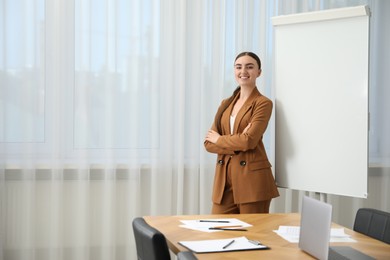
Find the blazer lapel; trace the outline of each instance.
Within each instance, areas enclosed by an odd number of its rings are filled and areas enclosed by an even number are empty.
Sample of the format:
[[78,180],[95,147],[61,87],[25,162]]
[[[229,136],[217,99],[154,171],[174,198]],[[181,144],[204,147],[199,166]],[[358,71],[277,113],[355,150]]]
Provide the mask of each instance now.
[[251,110],[254,98],[255,99],[261,95],[257,88],[255,88],[252,92],[251,94],[246,101],[243,106],[237,114],[235,121],[234,128],[234,133],[237,133],[238,128],[241,123],[241,121],[245,114],[249,112]]
[[[230,118],[234,105],[236,102],[239,96],[238,94],[228,107],[226,110],[227,115],[229,115],[224,119],[228,121],[222,122],[222,125],[227,127],[223,129],[223,130],[225,134],[231,134],[230,129]],[[236,123],[235,122],[233,132],[234,134],[236,130],[235,129]],[[237,115],[235,121],[236,122],[237,119]]]

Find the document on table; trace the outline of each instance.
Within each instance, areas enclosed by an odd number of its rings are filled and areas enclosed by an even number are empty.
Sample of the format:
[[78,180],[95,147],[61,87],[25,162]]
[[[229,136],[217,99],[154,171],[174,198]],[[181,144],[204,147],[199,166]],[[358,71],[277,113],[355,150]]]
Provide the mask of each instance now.
[[209,229],[212,228],[223,228],[223,230],[230,229],[242,229],[246,227],[248,227],[253,226],[245,222],[235,218],[220,218],[216,219],[206,219],[186,220],[182,220],[180,221],[184,224],[179,226],[181,227],[199,231],[206,232],[213,232],[220,231],[222,230]]
[[269,249],[269,247],[261,244],[256,241],[249,240],[244,236],[240,237],[235,237],[224,239],[207,240],[191,241],[179,241],[179,244],[183,246],[196,253],[201,253],[222,252],[234,251],[249,250],[260,250]]
[[[273,231],[283,238],[288,241],[292,243],[298,243],[299,241],[300,226],[279,226],[279,229]],[[356,242],[356,240],[352,239],[349,235],[345,233],[343,228],[331,228],[330,241],[331,242]]]

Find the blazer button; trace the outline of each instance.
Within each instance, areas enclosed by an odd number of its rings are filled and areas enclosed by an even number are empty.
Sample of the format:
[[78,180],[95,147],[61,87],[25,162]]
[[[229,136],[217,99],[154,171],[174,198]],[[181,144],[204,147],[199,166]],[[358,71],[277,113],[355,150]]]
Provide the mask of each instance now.
[[243,166],[247,165],[246,164],[246,161],[240,161],[240,165]]
[[223,165],[223,160],[218,160],[218,164]]

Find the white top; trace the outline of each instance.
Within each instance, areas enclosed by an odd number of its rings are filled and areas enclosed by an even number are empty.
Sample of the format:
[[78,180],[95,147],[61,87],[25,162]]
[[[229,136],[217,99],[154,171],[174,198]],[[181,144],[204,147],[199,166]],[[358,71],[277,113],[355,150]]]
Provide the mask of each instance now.
[[234,124],[236,116],[232,116],[231,114],[230,119],[230,130],[231,134],[233,134]]

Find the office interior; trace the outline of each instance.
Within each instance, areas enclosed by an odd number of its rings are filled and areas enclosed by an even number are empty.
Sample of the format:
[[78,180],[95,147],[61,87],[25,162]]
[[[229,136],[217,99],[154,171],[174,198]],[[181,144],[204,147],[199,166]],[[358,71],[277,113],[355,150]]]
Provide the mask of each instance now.
[[[230,95],[236,87],[233,72],[234,57],[241,51],[253,51],[261,57],[263,74],[257,81],[260,92],[273,99],[273,30],[270,17],[306,12],[362,5],[370,7],[370,37],[369,106],[370,120],[368,162],[368,198],[360,198],[326,194],[325,201],[333,205],[333,221],[351,229],[358,208],[368,207],[390,212],[390,102],[389,74],[390,60],[389,1],[379,0],[305,0],[190,1],[170,0],[114,0],[87,1],[83,0],[24,1],[0,0],[0,121],[2,126],[0,132],[0,259],[136,259],[135,245],[131,224],[134,217],[154,215],[210,214],[215,155],[207,153],[203,146],[204,136],[213,121],[214,114],[222,99]],[[270,213],[299,212],[304,194],[320,199],[323,194],[312,192],[279,188],[280,196],[272,201]],[[274,143],[275,125],[272,117],[264,139],[270,159],[274,164]]]

